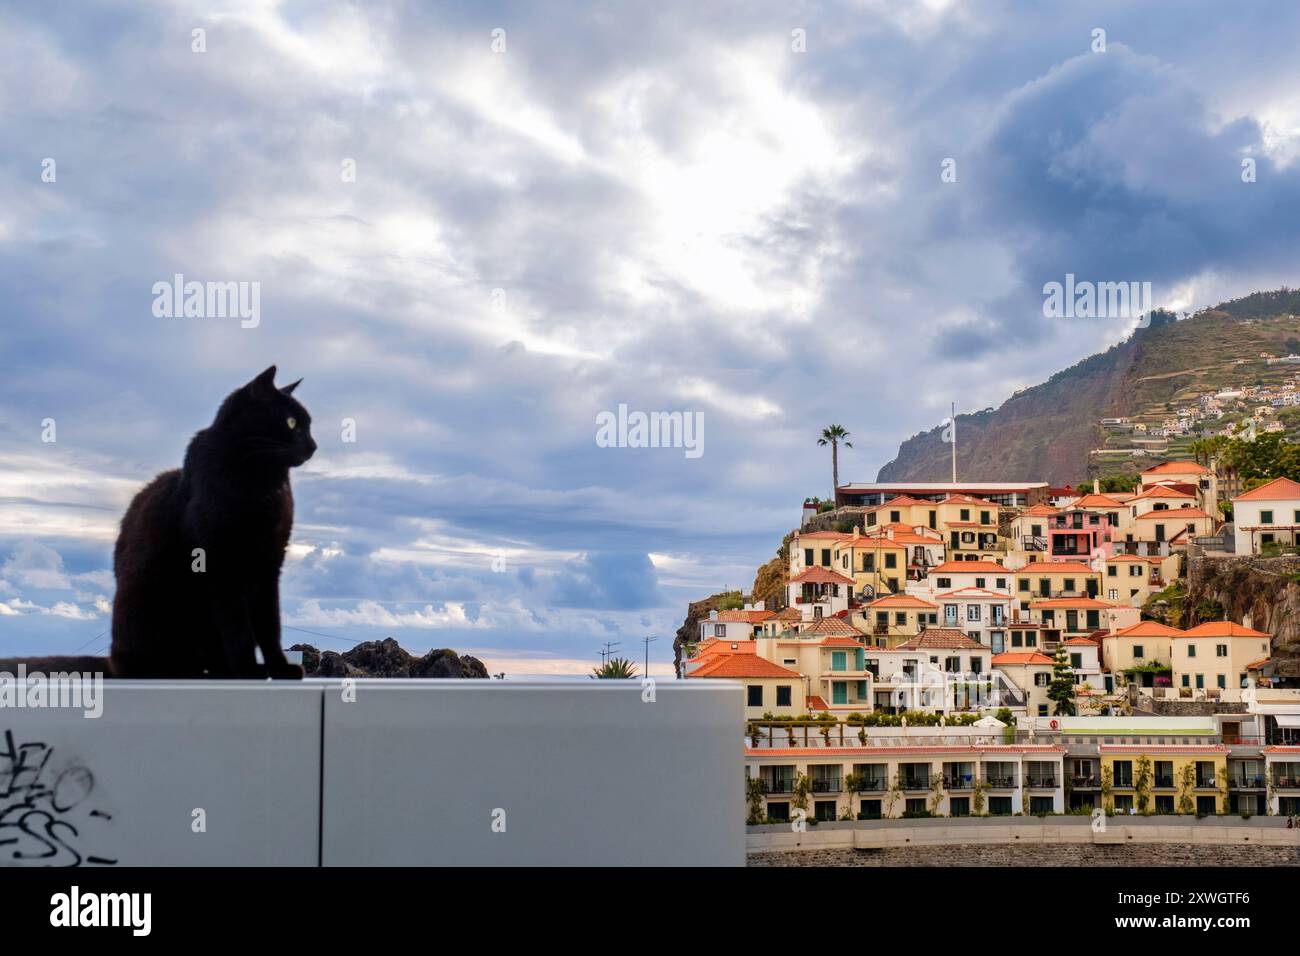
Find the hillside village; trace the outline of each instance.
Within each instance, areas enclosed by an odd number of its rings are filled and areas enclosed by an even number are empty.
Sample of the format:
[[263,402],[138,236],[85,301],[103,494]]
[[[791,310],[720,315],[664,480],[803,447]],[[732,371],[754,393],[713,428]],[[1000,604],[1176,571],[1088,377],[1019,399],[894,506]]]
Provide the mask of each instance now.
[[[1142,470],[1131,492],[1052,486],[1045,482],[881,482],[837,485],[834,505],[811,502],[781,550],[784,583],[775,600],[749,601],[701,616],[681,670],[685,678],[729,679],[744,684],[749,823],[782,821],[802,812],[814,820],[912,816],[1067,812],[1300,813],[1300,690],[1274,666],[1274,634],[1254,627],[1249,615],[1176,627],[1156,612],[1184,589],[1189,563],[1209,556],[1249,562],[1296,548],[1300,526],[1300,484],[1286,477],[1258,483],[1241,493],[1235,475],[1212,462],[1174,459]],[[1253,424],[1267,429],[1296,400],[1294,379],[1274,390],[1251,386],[1203,397],[1177,411],[1200,428],[1248,405]],[[1110,422],[1137,432],[1141,421]]]
[[1300,371],[1290,371],[1300,365],[1300,355],[1289,354],[1278,358],[1262,352],[1259,361],[1269,368],[1287,369],[1287,377],[1270,382],[1239,383],[1220,388],[1187,389],[1168,402],[1155,404],[1132,416],[1102,418],[1099,423],[1106,443],[1090,453],[1100,460],[1129,457],[1137,458],[1190,453],[1192,441],[1220,437],[1253,441],[1261,434],[1277,434],[1295,438],[1300,431]]

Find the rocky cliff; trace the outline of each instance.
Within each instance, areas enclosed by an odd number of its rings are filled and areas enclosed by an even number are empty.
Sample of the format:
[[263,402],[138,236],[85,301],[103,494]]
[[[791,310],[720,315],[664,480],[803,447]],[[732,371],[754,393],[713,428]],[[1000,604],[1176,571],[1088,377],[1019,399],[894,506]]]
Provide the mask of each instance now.
[[[1260,354],[1286,355],[1300,340],[1300,293],[1285,289],[1233,300],[1177,322],[1170,313],[1160,313],[1149,328],[1137,330],[1129,339],[1056,374],[1043,383],[1016,393],[997,408],[957,417],[959,477],[969,481],[1048,481],[1054,484],[1072,484],[1093,474],[1091,451],[1105,444],[1099,424],[1102,417],[1131,417],[1160,409],[1186,390],[1254,382],[1258,376],[1283,369],[1268,367]],[[951,445],[942,441],[942,426],[903,441],[896,458],[879,469],[877,481],[939,481],[950,479]],[[1122,471],[1149,466],[1150,460],[1136,459],[1107,466],[1107,471]]]
[[295,644],[289,649],[302,652],[305,677],[462,678],[489,678],[488,670],[481,661],[469,655],[459,655],[451,649],[435,649],[420,658],[406,652],[394,638],[387,638],[381,641],[363,642],[342,653],[329,650],[323,652],[309,644]]
[[1187,589],[1183,604],[1182,627],[1193,627],[1207,620],[1224,619],[1248,624],[1253,628],[1273,634],[1273,652],[1277,675],[1294,680],[1300,679],[1300,557],[1275,558],[1199,558],[1189,562]]

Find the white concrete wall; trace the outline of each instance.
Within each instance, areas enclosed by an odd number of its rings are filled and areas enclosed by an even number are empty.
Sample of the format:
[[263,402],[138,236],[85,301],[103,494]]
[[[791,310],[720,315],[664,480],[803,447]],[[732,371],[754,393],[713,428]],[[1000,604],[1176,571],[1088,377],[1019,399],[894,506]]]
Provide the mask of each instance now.
[[[319,767],[322,699],[320,688],[301,684],[233,681],[185,682],[104,681],[102,717],[87,720],[81,710],[0,708],[0,865],[116,865],[313,866],[318,862]],[[195,832],[200,819],[207,832]]]
[[[313,680],[300,683],[105,681],[103,716],[87,720],[80,710],[0,708],[0,865],[389,865],[743,864],[743,688],[732,681],[657,681],[651,703],[640,681],[354,681],[346,703],[342,681]],[[206,832],[194,832],[195,810],[201,810]]]

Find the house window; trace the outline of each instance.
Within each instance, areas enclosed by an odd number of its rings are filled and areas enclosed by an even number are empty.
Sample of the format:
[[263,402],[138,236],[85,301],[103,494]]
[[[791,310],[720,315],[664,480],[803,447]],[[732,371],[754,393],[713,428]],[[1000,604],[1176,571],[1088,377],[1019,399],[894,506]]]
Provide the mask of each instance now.
[[1190,686],[1190,676],[1184,673],[1181,677],[1181,686],[1186,688]]
[[804,562],[806,566],[812,566],[814,563],[814,550],[810,548],[804,550]]
[[1204,689],[1204,674],[1196,674],[1196,689]]
[[1144,645],[1134,645],[1133,650],[1133,655],[1134,659],[1140,659],[1144,658]]
[[974,586],[979,589],[985,589],[986,585],[986,579],[982,577],[976,577],[974,580]]
[[1075,590],[1075,580],[1068,578],[1063,580],[1063,589],[1068,592],[1071,592]]
[[1038,704],[1038,716],[1045,717],[1049,715],[1048,710],[1048,704]]
[[1007,580],[1004,578],[997,578],[996,581],[996,588],[1000,590],[1005,590],[1007,587]]
[[859,819],[880,819],[882,814],[881,810],[882,806],[882,802],[878,799],[874,800],[860,800]]
[[1110,564],[1107,568],[1107,575],[1111,577],[1117,576],[1118,567]]
[[970,799],[966,797],[959,798],[951,797],[950,804],[949,815],[953,817],[966,816],[970,816]]
[[941,589],[951,589],[952,585],[950,578],[940,577],[937,580],[937,587]]
[[897,523],[901,522],[901,512],[896,510],[890,512],[890,517],[891,523]]
[[747,705],[750,707],[761,707],[763,703],[763,689],[761,685],[747,685]]
[[960,520],[967,523],[970,519],[970,509],[960,509]]
[[1155,810],[1157,814],[1173,814],[1175,811],[1175,804],[1173,795],[1157,795],[1155,798]]
[[896,553],[891,552],[884,555],[885,561],[885,567],[888,569],[892,569],[897,567],[897,557]]
[[1261,524],[1273,524],[1273,510],[1262,510],[1260,513],[1260,520]]
[[1047,687],[1050,683],[1050,674],[1043,672],[1039,672],[1034,675],[1034,682],[1036,687]]
[[1113,784],[1117,787],[1133,787],[1133,766],[1132,761],[1115,761],[1113,765]]
[[1217,686],[1221,689],[1226,689],[1226,675],[1220,674],[1216,677],[1217,682]]
[[1082,668],[1082,656],[1079,652],[1070,654],[1071,667],[1077,670]]
[[1012,815],[1012,797],[990,797],[988,802],[990,816]]
[[907,624],[907,617],[906,612],[896,612],[895,619],[896,626],[903,627]]
[[1052,814],[1055,810],[1054,799],[1050,797],[1035,796],[1030,798],[1030,813],[1036,815]]
[[1189,643],[1187,656],[1190,658],[1196,657],[1196,645]]
[[824,566],[830,566],[831,562],[831,553],[830,549],[822,549],[821,554],[821,564]]
[[1114,807],[1117,813],[1127,813],[1133,809],[1134,803],[1134,795],[1122,794],[1114,796]]
[[722,624],[717,624],[714,628],[714,636],[718,638],[724,638],[726,634],[726,627]]
[[928,815],[927,802],[925,798],[916,799],[910,798],[906,800],[905,810],[905,814],[910,815]]
[[990,518],[990,512],[986,511],[981,511],[980,516],[980,521],[981,525],[988,525],[991,523]]
[[1030,580],[1026,578],[1020,578],[1018,581],[1018,591],[1023,592],[1029,592],[1031,589]]
[[967,605],[967,621],[980,621],[981,617],[981,609],[979,605],[975,604]]
[[1228,656],[1228,649],[1226,644],[1220,644],[1216,646],[1216,656],[1221,658]]
[[792,688],[788,685],[778,685],[776,689],[776,706],[781,707],[788,707],[792,706]]

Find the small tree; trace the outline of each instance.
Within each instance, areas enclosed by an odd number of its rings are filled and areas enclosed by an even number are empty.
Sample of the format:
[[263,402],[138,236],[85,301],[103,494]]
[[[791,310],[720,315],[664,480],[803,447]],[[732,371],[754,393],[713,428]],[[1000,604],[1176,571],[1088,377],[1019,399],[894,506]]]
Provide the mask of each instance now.
[[858,795],[866,789],[868,785],[868,779],[866,775],[861,773],[853,772],[844,777],[844,788],[848,794],[850,802],[850,810],[856,801]]
[[1053,714],[1071,716],[1075,714],[1074,696],[1075,690],[1074,674],[1063,642],[1058,644],[1053,665],[1052,679],[1047,691],[1047,696],[1055,702]]
[[1113,813],[1114,809],[1111,797],[1113,786],[1113,775],[1111,767],[1105,767],[1101,770],[1100,783],[1100,793],[1102,806],[1105,811],[1109,813]]
[[615,657],[607,661],[599,667],[593,668],[592,678],[603,679],[626,679],[635,677],[637,672],[636,665],[626,659]]
[[1138,812],[1146,815],[1151,798],[1150,791],[1152,764],[1149,756],[1141,755],[1136,762],[1136,772],[1134,780],[1136,793],[1135,801]]
[[939,807],[944,796],[944,789],[943,791],[944,779],[942,773],[935,773],[930,776],[929,782],[931,794],[930,803],[930,813],[937,816]]
[[812,782],[810,776],[804,773],[797,773],[793,789],[793,806],[798,809],[807,810],[808,806],[808,797],[812,789]]
[[1191,814],[1195,812],[1195,802],[1193,796],[1193,792],[1195,784],[1195,767],[1190,761],[1184,764],[1180,776],[1180,793],[1178,803],[1178,812],[1182,814]]
[[748,777],[746,781],[746,790],[749,809],[747,820],[747,825],[755,825],[763,823],[765,819],[764,804],[764,797],[768,792],[768,786],[758,777]]
[[897,802],[902,796],[903,790],[901,769],[896,769],[890,788],[887,792],[886,817],[892,818],[894,809]]

